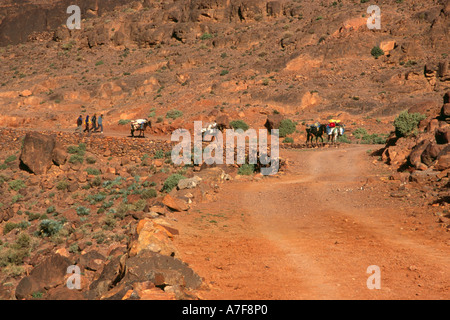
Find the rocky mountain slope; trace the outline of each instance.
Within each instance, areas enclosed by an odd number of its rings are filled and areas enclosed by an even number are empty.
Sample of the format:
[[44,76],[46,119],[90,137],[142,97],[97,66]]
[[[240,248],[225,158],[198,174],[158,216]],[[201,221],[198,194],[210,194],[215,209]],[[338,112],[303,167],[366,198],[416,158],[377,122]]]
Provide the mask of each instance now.
[[[214,108],[229,115],[231,119],[244,119],[255,127],[262,126],[267,115],[276,110],[300,122],[337,117],[361,125],[385,124],[384,131],[391,129],[389,121],[402,110],[418,104],[439,107],[441,98],[449,87],[448,52],[450,6],[448,1],[375,1],[380,7],[382,15],[381,30],[370,30],[366,27],[368,2],[362,1],[254,1],[250,0],[222,1],[135,1],[121,6],[121,1],[98,1],[82,1],[82,29],[70,31],[62,24],[69,15],[63,10],[68,4],[64,1],[45,2],[31,1],[18,5],[11,1],[2,5],[3,18],[0,27],[0,38],[4,47],[0,49],[0,101],[3,125],[37,127],[44,124],[56,129],[73,128],[76,117],[80,114],[104,113],[110,127],[120,131],[119,120],[151,116],[155,122],[166,125],[173,121],[165,117],[169,110],[180,110],[183,114],[172,125],[189,127],[190,120],[209,119],[207,115]],[[30,29],[16,25],[16,21],[29,22],[21,17],[29,14],[29,7],[39,11],[46,23],[34,22],[37,26]],[[376,59],[370,51],[378,45],[385,53]]]
[[[0,220],[2,235],[0,239],[0,297],[6,299],[197,299],[196,289],[202,286],[202,279],[180,259],[173,241],[179,231],[171,225],[176,212],[186,212],[190,205],[214,199],[224,181],[242,177],[236,166],[200,167],[176,167],[170,161],[171,144],[164,141],[175,128],[193,128],[193,120],[241,120],[254,128],[263,128],[267,120],[287,118],[297,123],[296,131],[288,136],[296,143],[304,143],[304,124],[338,117],[346,124],[349,140],[361,142],[361,134],[388,134],[393,128],[393,120],[403,110],[426,115],[415,135],[400,138],[391,136],[379,159],[392,165],[392,179],[402,181],[393,196],[406,197],[409,189],[423,189],[430,201],[448,211],[448,93],[442,107],[442,97],[450,90],[449,51],[450,2],[441,0],[374,1],[382,10],[382,30],[368,30],[368,2],[359,0],[286,0],[272,1],[240,0],[167,0],[159,1],[89,0],[79,1],[82,17],[81,30],[69,30],[65,25],[69,1],[7,0],[0,4]],[[73,135],[77,116],[104,114],[105,135]],[[150,117],[152,139],[131,139],[126,136],[129,120]],[[66,287],[69,265],[80,266],[82,289],[74,291]]]

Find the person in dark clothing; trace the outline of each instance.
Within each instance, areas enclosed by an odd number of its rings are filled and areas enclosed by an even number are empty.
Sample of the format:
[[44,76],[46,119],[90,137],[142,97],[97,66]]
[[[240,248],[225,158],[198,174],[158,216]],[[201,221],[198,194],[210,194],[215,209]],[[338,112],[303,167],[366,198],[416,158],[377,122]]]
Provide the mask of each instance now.
[[94,132],[98,131],[97,130],[97,118],[96,114],[94,114],[91,120],[92,124],[92,127],[91,127]]
[[76,127],[75,132],[81,132],[83,120],[81,114],[77,119],[77,129]]
[[89,134],[90,132],[90,119],[88,114],[85,119],[85,130],[82,132],[86,132],[86,130]]

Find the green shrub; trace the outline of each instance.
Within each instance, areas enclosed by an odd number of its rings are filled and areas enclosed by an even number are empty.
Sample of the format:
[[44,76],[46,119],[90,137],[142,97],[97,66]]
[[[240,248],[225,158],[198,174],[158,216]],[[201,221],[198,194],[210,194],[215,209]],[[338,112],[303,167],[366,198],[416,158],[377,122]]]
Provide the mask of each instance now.
[[80,143],[80,144],[81,145],[77,146],[72,145],[67,147],[67,151],[69,154],[73,154],[81,156],[84,156],[86,149],[86,147],[84,143]]
[[76,208],[76,211],[79,216],[86,216],[90,214],[90,210],[88,208],[81,206]]
[[15,229],[21,229],[23,230],[28,228],[31,224],[27,221],[22,221],[18,223],[8,222],[4,225],[3,232],[4,235]]
[[54,206],[49,206],[46,211],[46,213],[50,214],[55,212],[55,210],[56,210]]
[[14,243],[6,250],[0,250],[0,267],[5,267],[11,264],[18,265],[22,264],[25,257],[29,256],[31,248],[31,238],[26,232],[22,232],[18,237]]
[[57,234],[62,228],[62,222],[49,219],[45,219],[40,222],[39,227],[39,231],[38,231],[40,236],[49,237]]
[[165,156],[165,152],[162,150],[158,150],[155,152],[154,159],[163,159]]
[[243,164],[238,170],[238,174],[241,175],[252,175],[255,171],[255,165],[253,164]]
[[18,158],[14,155],[10,155],[12,156],[8,156],[5,160],[4,163],[6,164],[10,164],[9,163],[14,161]]
[[69,189],[68,188],[69,184],[67,180],[62,180],[57,183],[56,188],[61,191]]
[[381,56],[384,55],[384,52],[380,47],[376,46],[374,47],[373,47],[371,51],[371,55],[377,59]]
[[17,179],[18,180],[13,180],[8,182],[10,189],[14,190],[15,191],[19,191],[21,189],[25,188],[26,186],[23,180]]
[[87,157],[86,160],[87,163],[90,164],[94,164],[96,163],[96,159],[92,157]]
[[346,134],[344,134],[338,138],[340,142],[345,143],[351,144],[352,142],[348,137]]
[[279,131],[279,136],[282,137],[286,137],[286,136],[295,132],[297,123],[289,119],[285,119],[280,122]]
[[100,170],[99,170],[95,168],[89,167],[90,168],[86,168],[86,172],[90,175],[99,175],[101,174]]
[[129,119],[120,119],[118,123],[120,125],[126,125],[130,123],[132,121]]
[[368,133],[366,129],[364,128],[358,128],[354,130],[353,134],[356,139],[360,139],[367,135]]
[[178,118],[183,116],[183,112],[179,110],[173,109],[175,110],[169,110],[166,114],[166,118],[170,118],[174,120]]
[[370,134],[372,135],[366,134],[368,135],[363,136],[361,143],[364,144],[385,144],[387,139],[387,135]]
[[286,143],[293,143],[294,142],[293,138],[289,137],[287,137],[281,142]]
[[102,229],[107,230],[113,230],[116,225],[116,221],[114,217],[110,214],[107,214],[106,218],[103,220],[104,226],[103,224]]
[[202,40],[205,40],[213,38],[213,35],[209,33],[206,32],[200,36],[201,41]]
[[73,154],[69,159],[69,163],[73,164],[77,164],[78,163],[82,164],[84,160],[84,157],[78,154]]
[[182,175],[178,174],[173,174],[167,178],[164,183],[163,186],[162,190],[168,192],[170,192],[173,188],[177,186],[178,182],[183,179],[185,179],[187,178]]
[[230,122],[230,126],[235,130],[242,129],[244,132],[248,130],[249,128],[248,124],[246,123],[242,120],[235,120]]
[[417,131],[418,125],[420,121],[426,118],[426,116],[422,114],[418,113],[408,113],[408,111],[402,111],[399,115],[394,121],[395,132],[397,137],[404,137],[408,136]]
[[25,213],[28,217],[28,221],[31,221],[39,219],[42,216],[38,213],[33,213],[26,211]]
[[157,191],[155,189],[151,188],[143,190],[142,194],[141,192],[141,197],[144,199],[153,198],[157,196]]

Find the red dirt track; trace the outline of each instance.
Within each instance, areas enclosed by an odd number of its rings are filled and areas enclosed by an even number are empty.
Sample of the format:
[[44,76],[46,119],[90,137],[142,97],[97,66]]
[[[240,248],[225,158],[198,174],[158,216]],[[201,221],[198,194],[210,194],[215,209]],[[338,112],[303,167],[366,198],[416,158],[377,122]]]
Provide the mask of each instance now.
[[[449,233],[435,222],[436,218],[429,214],[421,214],[419,207],[410,207],[400,200],[389,197],[379,173],[367,154],[368,146],[351,146],[339,148],[282,151],[282,156],[288,157],[291,164],[286,175],[279,177],[265,177],[258,181],[249,182],[237,180],[223,184],[215,202],[198,204],[190,213],[174,216],[180,235],[175,240],[183,259],[206,280],[200,293],[203,299],[450,299],[449,250]],[[381,289],[368,290],[366,282],[371,274],[365,272],[370,265],[379,265],[381,272]]]

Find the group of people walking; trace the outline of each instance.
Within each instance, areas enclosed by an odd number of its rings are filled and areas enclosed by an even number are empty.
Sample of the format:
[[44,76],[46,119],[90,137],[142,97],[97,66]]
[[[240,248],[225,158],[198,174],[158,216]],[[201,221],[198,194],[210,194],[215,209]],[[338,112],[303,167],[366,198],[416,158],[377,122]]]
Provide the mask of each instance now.
[[84,121],[85,127],[86,128],[82,131],[85,132],[90,133],[91,131],[94,132],[98,132],[100,129],[100,133],[103,133],[103,114],[101,114],[98,118],[96,113],[91,117],[87,114],[84,120],[83,119],[82,115],[79,116],[77,120],[77,126],[76,130],[77,132],[81,132],[82,126]]

